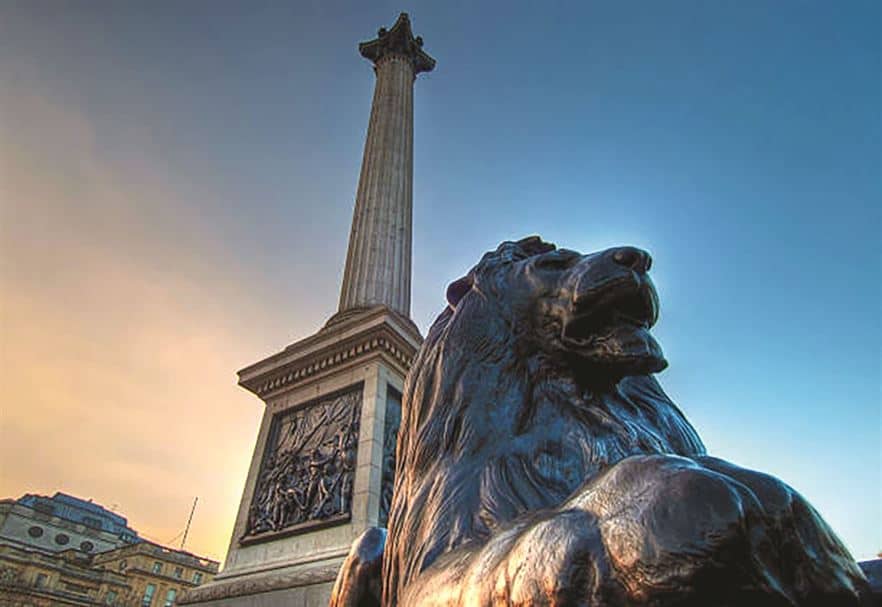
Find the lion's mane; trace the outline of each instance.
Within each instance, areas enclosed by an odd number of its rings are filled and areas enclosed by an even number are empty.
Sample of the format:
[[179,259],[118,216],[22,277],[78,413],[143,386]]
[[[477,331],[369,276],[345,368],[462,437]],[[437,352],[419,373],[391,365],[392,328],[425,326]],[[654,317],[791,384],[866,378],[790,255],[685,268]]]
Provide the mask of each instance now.
[[[401,428],[398,437],[396,479],[383,567],[383,604],[394,606],[403,588],[441,555],[469,542],[484,542],[501,525],[526,512],[558,506],[579,487],[615,462],[634,454],[674,454],[697,457],[706,451],[696,432],[651,375],[626,377],[606,390],[589,390],[575,381],[573,369],[530,345],[529,329],[506,312],[505,279],[445,309],[433,324],[406,381]],[[511,260],[497,252],[486,255],[480,264],[505,264]]]

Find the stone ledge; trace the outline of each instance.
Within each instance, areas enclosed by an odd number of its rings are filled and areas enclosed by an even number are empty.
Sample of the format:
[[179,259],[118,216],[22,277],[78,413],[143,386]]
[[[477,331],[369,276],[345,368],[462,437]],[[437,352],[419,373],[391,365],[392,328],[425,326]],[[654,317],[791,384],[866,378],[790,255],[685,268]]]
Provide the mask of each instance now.
[[176,604],[183,605],[201,603],[298,587],[306,586],[335,581],[342,559],[338,563],[328,564],[293,572],[279,572],[255,576],[248,576],[241,579],[232,579],[228,581],[215,581],[200,587],[184,591],[178,596]]
[[265,542],[274,541],[295,535],[307,533],[316,531],[339,525],[348,524],[351,520],[351,512],[346,512],[326,519],[312,520],[307,521],[276,531],[270,531],[259,533],[252,535],[245,535],[239,538],[239,546],[245,546],[253,545]]

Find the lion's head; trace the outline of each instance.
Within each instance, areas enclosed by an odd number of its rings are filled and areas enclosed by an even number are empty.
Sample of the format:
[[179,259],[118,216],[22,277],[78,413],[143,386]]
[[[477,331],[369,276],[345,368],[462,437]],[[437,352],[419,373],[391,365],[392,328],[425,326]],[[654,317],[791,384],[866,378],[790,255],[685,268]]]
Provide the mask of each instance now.
[[660,348],[649,332],[658,315],[658,299],[648,273],[652,261],[647,253],[629,246],[586,255],[560,248],[533,237],[502,244],[447,289],[448,305],[432,326],[406,381],[395,482],[384,568],[384,594],[392,605],[401,586],[440,556],[465,542],[485,540],[494,529],[525,512],[558,505],[589,478],[628,455],[655,453],[698,455],[705,450],[694,430],[650,374],[667,367]]
[[[548,357],[573,365],[576,379],[586,382],[615,383],[624,376],[658,372],[667,366],[660,348],[648,331],[658,318],[658,297],[648,273],[652,263],[649,254],[633,247],[621,247],[587,255],[556,247],[535,237],[516,242],[504,242],[493,252],[487,253],[467,275],[451,284],[447,292],[448,302],[458,319],[476,321],[476,326],[469,326],[470,332],[482,333],[481,328],[513,331],[522,338],[516,342],[528,356],[533,351],[541,351]],[[493,325],[486,325],[487,315],[495,315],[497,322]],[[455,309],[484,307],[477,315],[472,308],[456,314]]]

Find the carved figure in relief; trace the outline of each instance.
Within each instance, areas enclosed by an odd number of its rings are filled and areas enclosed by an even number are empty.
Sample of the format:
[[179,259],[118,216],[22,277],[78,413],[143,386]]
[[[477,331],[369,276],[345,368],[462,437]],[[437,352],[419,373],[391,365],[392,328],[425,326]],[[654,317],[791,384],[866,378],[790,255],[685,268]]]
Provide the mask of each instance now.
[[652,376],[668,365],[650,331],[658,316],[658,298],[649,276],[651,260],[646,252],[628,246],[585,255],[530,238],[502,244],[447,290],[449,304],[431,328],[406,381],[389,530],[369,529],[354,545],[339,574],[331,602],[334,607],[377,604],[407,606],[555,605],[626,606],[808,606],[873,604],[866,579],[840,540],[801,495],[778,479],[707,455],[699,436]]

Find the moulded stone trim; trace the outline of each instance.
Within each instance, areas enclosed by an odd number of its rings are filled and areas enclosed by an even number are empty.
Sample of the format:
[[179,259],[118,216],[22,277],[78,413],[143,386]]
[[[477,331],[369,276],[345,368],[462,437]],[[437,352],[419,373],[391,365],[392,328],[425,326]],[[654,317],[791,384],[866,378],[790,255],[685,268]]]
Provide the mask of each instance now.
[[[411,346],[395,338],[383,337],[373,337],[359,340],[357,344],[340,344],[330,353],[322,353],[319,357],[305,361],[294,361],[295,369],[287,368],[240,384],[264,399],[271,393],[281,388],[337,366],[341,364],[377,351],[384,352],[401,367],[402,374],[406,374],[412,364],[415,354]],[[381,326],[380,331],[389,331]]]

